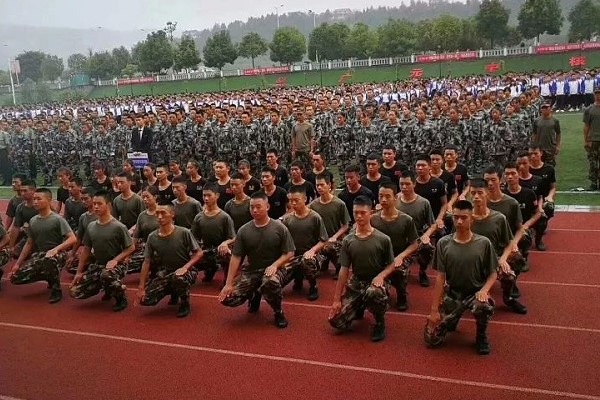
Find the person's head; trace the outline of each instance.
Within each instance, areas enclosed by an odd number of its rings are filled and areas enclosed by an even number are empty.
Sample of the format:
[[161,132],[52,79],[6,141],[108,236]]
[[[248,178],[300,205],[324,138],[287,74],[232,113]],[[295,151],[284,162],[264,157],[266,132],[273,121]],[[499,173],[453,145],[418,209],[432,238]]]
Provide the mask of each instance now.
[[477,178],[479,179],[474,179],[470,181],[470,194],[472,199],[473,205],[478,206],[487,206],[488,192],[488,188],[485,180]]
[[529,146],[528,150],[529,158],[530,163],[536,165],[542,162],[542,155],[543,153],[541,148],[538,144],[534,143]]
[[102,178],[106,176],[107,174],[107,169],[105,165],[103,163],[99,162],[94,165],[94,173],[97,178]]
[[180,200],[181,200],[185,199],[186,195],[187,184],[186,179],[182,176],[175,176],[177,177],[173,178],[172,185],[172,189],[175,196]]
[[383,209],[391,209],[395,207],[395,200],[397,192],[396,186],[393,183],[389,182],[387,183],[383,183],[379,186],[379,190],[378,194],[379,202]]
[[519,182],[519,177],[518,166],[516,162],[508,162],[504,167],[504,174],[506,182],[509,186],[517,185]]
[[305,189],[301,187],[297,186],[292,186],[289,191],[288,198],[291,208],[296,212],[300,212],[306,208],[306,203],[307,197]]
[[269,209],[270,208],[267,195],[262,192],[256,192],[251,195],[250,204],[250,210],[252,217],[256,220],[261,220],[267,218]]
[[220,194],[219,189],[217,183],[209,182],[203,187],[202,191],[204,204],[209,207],[216,205]]
[[225,178],[229,175],[230,167],[230,166],[228,162],[223,160],[217,160],[214,164],[214,168],[215,176],[220,179],[224,179]]
[[517,157],[517,165],[519,174],[523,175],[524,176],[528,176],[530,169],[529,153],[526,151],[519,153]]
[[34,208],[38,211],[43,211],[51,208],[52,197],[52,193],[49,189],[45,188],[39,188],[35,190],[33,197],[33,204]]
[[416,157],[415,168],[416,173],[420,177],[426,177],[430,175],[430,171],[431,161],[430,156],[426,154],[421,154]]
[[546,118],[550,117],[552,113],[552,109],[550,103],[543,103],[541,107],[541,115]]
[[81,190],[83,185],[81,178],[77,177],[71,177],[71,178],[68,184],[69,193],[72,197],[77,198],[79,198],[81,194]]
[[194,176],[201,175],[200,163],[196,160],[189,160],[186,165],[186,171],[189,176]]
[[353,204],[353,213],[354,219],[357,225],[361,227],[369,226],[370,221],[370,217],[373,205],[372,200],[365,196],[359,196],[354,199]]
[[111,196],[109,192],[105,190],[99,190],[94,194],[93,201],[93,210],[95,214],[99,217],[110,215],[112,204]]
[[399,177],[399,184],[402,194],[407,195],[412,195],[414,192],[416,181],[415,174],[411,171],[402,171]]
[[93,195],[94,197],[96,190],[92,187],[86,187],[81,190],[81,201],[90,212],[93,208]]
[[473,205],[472,203],[466,200],[458,200],[453,204],[452,215],[454,225],[457,232],[465,232],[470,231],[472,223]]
[[502,170],[495,165],[491,165],[484,169],[483,178],[487,185],[490,192],[495,193],[499,192],[501,183],[502,175]]
[[383,162],[387,164],[391,164],[395,161],[396,155],[396,151],[394,147],[389,145],[385,147],[384,148],[382,154]]
[[147,180],[152,179],[155,177],[156,170],[156,166],[154,164],[150,163],[149,163],[145,165],[142,172],[144,176]]
[[23,173],[18,173],[13,175],[12,180],[12,189],[20,195],[20,189],[22,185],[22,183],[26,181],[27,180],[27,176]]
[[304,171],[304,166],[302,162],[298,161],[293,161],[290,165],[290,174],[292,178],[292,180],[298,181],[298,180],[302,179],[302,175]]
[[332,183],[330,175],[326,174],[318,174],[315,178],[316,189],[319,195],[322,196],[328,193],[331,193],[332,187]]
[[157,206],[155,213],[159,226],[165,227],[173,223],[174,217],[175,217],[175,213],[173,204],[169,204]]
[[116,186],[120,192],[127,192],[130,190],[132,182],[133,177],[131,175],[124,171],[120,172],[120,174],[119,172],[115,178]]
[[245,159],[243,159],[238,162],[238,171],[242,176],[246,177],[250,176],[250,174],[251,166],[249,161]]
[[347,188],[354,189],[359,186],[360,174],[360,167],[357,165],[350,165],[344,169],[344,177]]
[[237,196],[241,196],[243,192],[244,194],[245,181],[243,175],[241,175],[238,171],[231,176],[230,183],[231,189],[234,195]]
[[171,160],[169,163],[169,169],[172,174],[177,174],[177,175],[181,173],[180,165],[178,160]]
[[367,173],[370,175],[376,175],[379,173],[381,162],[378,154],[374,153],[370,153],[367,157],[366,164],[367,169]]
[[146,209],[149,209],[155,206],[156,206],[158,196],[159,192],[157,187],[151,185],[146,188],[142,191],[141,196],[143,202]]
[[438,170],[442,168],[443,161],[444,157],[441,149],[434,148],[436,149],[432,149],[429,153],[430,161],[430,166],[435,169]]
[[265,187],[272,187],[273,184],[274,186],[275,178],[275,170],[270,167],[266,166],[262,168],[261,173],[261,182],[264,188]]
[[266,155],[266,160],[268,165],[271,166],[277,165],[278,161],[278,153],[276,149],[268,149]]
[[161,164],[157,166],[155,174],[159,182],[163,182],[167,180],[168,180],[168,175],[169,171],[168,166],[164,164]]
[[444,158],[446,162],[451,163],[456,163],[456,162],[458,155],[459,150],[457,146],[452,144],[448,144],[444,149]]
[[67,168],[64,167],[60,167],[57,172],[57,176],[59,181],[62,186],[67,186],[71,177],[73,176],[72,172]]
[[312,158],[312,162],[313,168],[317,169],[315,170],[320,170],[325,167],[325,159],[323,154],[318,152],[314,152]]
[[23,199],[25,201],[30,201],[33,199],[33,195],[37,187],[35,181],[31,180],[26,180],[22,182],[20,189],[20,195]]

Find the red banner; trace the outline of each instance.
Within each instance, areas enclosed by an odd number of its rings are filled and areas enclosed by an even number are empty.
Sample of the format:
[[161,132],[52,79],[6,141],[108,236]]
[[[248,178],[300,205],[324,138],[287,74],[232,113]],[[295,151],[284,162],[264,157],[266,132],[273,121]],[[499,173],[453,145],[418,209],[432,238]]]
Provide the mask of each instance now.
[[500,69],[500,64],[496,63],[491,63],[493,64],[487,64],[485,68],[486,72],[490,73],[494,73],[499,71]]
[[548,54],[569,52],[583,50],[600,50],[600,42],[587,42],[585,43],[577,43],[565,44],[551,45],[539,46],[535,48],[535,54]]
[[117,85],[135,85],[151,83],[155,82],[155,77],[139,77],[141,78],[122,79],[118,79],[117,81]]
[[575,68],[579,67],[583,67],[585,66],[587,62],[586,57],[582,56],[580,57],[571,57],[570,60],[570,66]]
[[247,69],[243,71],[243,76],[248,76],[269,75],[274,74],[291,73],[291,66],[281,66],[279,67],[258,68],[252,69]]
[[447,61],[460,61],[475,60],[479,58],[479,53],[476,51],[465,51],[467,52],[446,53],[442,54],[428,55],[420,55],[416,56],[416,61],[419,63],[431,63]]
[[416,79],[420,78],[422,77],[424,72],[423,69],[415,69],[411,70],[411,78]]

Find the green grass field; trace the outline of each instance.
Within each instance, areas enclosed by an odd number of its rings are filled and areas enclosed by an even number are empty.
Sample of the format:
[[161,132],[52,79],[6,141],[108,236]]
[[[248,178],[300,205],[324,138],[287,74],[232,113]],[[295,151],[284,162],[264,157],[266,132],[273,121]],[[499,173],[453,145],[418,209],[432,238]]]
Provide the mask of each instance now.
[[[486,65],[493,63],[504,63],[504,69],[499,73],[559,70],[570,70],[569,59],[574,56],[578,56],[579,52],[570,53],[534,56],[525,56],[494,58],[488,58],[475,61],[461,62],[446,62],[439,64],[415,64],[384,67],[358,68],[353,70],[353,74],[350,82],[383,82],[409,78],[411,69],[422,68],[426,77],[436,77],[440,75],[440,66],[442,75],[458,76],[484,74]],[[320,85],[321,76],[318,70],[317,71],[299,72],[283,75],[274,75],[250,77],[231,77],[222,79],[220,88],[218,79],[163,82],[147,85],[138,85],[131,87],[120,87],[120,95],[158,95],[180,93],[186,93],[243,90],[255,90],[273,87],[280,78],[287,79],[287,86],[294,86]],[[348,70],[323,70],[323,85],[328,86],[336,86],[340,78]],[[116,95],[116,86],[111,86],[95,88],[89,95],[94,98],[99,98]],[[600,52],[585,52],[588,67],[600,66]]]

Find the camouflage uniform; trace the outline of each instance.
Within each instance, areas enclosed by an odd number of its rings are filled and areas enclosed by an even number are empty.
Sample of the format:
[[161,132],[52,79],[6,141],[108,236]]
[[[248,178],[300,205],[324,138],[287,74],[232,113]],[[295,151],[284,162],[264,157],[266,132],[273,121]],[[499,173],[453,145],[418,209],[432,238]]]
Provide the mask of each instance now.
[[365,307],[373,314],[376,320],[383,319],[386,311],[389,307],[389,282],[386,280],[383,288],[373,286],[370,281],[360,281],[353,275],[347,284],[341,301],[342,305],[340,312],[329,319],[329,323],[335,328],[341,330],[348,330],[352,322]]
[[63,133],[58,132],[54,139],[56,142],[55,150],[57,153],[59,160],[59,167],[66,167],[73,172],[74,176],[79,176],[79,155],[78,150],[80,146],[79,143],[79,139],[77,135],[74,131],[67,131]]
[[259,172],[261,163],[259,159],[261,146],[261,138],[260,131],[256,124],[253,123],[247,126],[239,125],[235,131],[236,141],[240,143],[239,148],[239,156],[244,159],[249,160],[251,171]]
[[78,168],[77,166],[77,171],[83,169],[85,178],[90,181],[92,177],[92,164],[94,160],[95,151],[94,144],[94,137],[92,132],[86,134],[82,134],[79,138],[79,148],[80,154]]
[[488,164],[494,164],[502,168],[507,163],[513,140],[513,134],[507,121],[499,121],[498,123],[492,122],[484,127],[484,152],[487,157]]
[[227,124],[222,125],[217,123],[214,128],[215,147],[217,152],[217,159],[221,159],[226,161],[233,165],[237,162],[237,153],[236,155],[237,146],[235,142],[240,139],[235,137],[234,129],[231,125]]
[[166,126],[162,125],[153,132],[153,138],[151,146],[151,155],[150,155],[152,162],[157,165],[169,163],[168,143],[169,139],[166,133],[165,127]]
[[159,268],[159,270],[155,277],[150,280],[146,285],[144,297],[141,299],[140,304],[146,306],[154,306],[167,295],[171,295],[179,298],[185,300],[189,299],[190,293],[189,288],[195,283],[198,273],[196,270],[192,269],[188,270],[184,275],[178,276],[173,272],[169,273],[163,268]]
[[334,242],[327,242],[323,248],[321,249],[320,254],[323,258],[323,261],[321,269],[323,271],[328,271],[328,263],[333,263],[335,267],[336,275],[338,275],[341,267],[338,260],[340,255],[341,247],[341,241]]
[[305,259],[302,255],[295,257],[291,260],[283,267],[278,269],[273,276],[264,278],[263,284],[260,290],[266,302],[275,310],[280,310],[283,299],[282,290],[300,274],[305,276],[311,287],[316,286],[316,276],[323,258],[318,256],[313,259]]
[[41,167],[41,170],[44,177],[44,184],[50,184],[55,176],[56,172],[60,166],[60,147],[61,145],[59,139],[58,141],[56,132],[50,131],[40,133],[36,142],[36,147],[38,162]]
[[79,282],[70,289],[70,296],[76,299],[86,299],[98,294],[102,288],[107,296],[118,298],[124,295],[126,287],[122,282],[128,268],[126,264],[118,264],[112,270],[107,270],[105,265],[90,263],[84,273]]
[[600,183],[600,141],[591,142],[591,147],[586,149],[589,166],[589,173],[588,177],[592,184],[599,185]]
[[212,171],[212,162],[216,153],[214,145],[214,132],[210,123],[206,122],[201,125],[195,124],[192,130],[194,138],[193,143],[195,159],[199,161],[201,170],[201,173],[208,176]]
[[204,271],[204,278],[201,280],[204,282],[211,282],[213,279],[217,271],[219,266],[221,266],[224,272],[224,282],[227,279],[229,263],[231,259],[231,255],[229,254],[223,256],[219,254],[216,248],[209,248],[207,249],[203,249],[203,256],[201,260],[195,267],[198,271]]
[[415,164],[416,156],[422,154],[428,154],[432,147],[434,131],[433,127],[428,120],[423,123],[417,122],[411,125],[409,129],[410,135],[409,133],[411,148],[411,159],[405,161],[411,166]]
[[338,170],[340,177],[343,177],[345,168],[355,159],[356,154],[354,146],[354,136],[352,128],[348,125],[340,126],[336,125],[332,132],[331,139],[332,137],[332,143],[335,143],[333,150],[335,160],[336,160]]
[[113,137],[108,133],[103,134],[95,134],[92,139],[93,143],[93,147],[95,152],[95,162],[102,162],[106,166],[108,170],[113,170],[115,166],[115,151]]
[[36,252],[31,255],[17,270],[10,278],[11,283],[16,285],[27,284],[40,281],[47,281],[52,290],[60,290],[60,272],[64,265],[66,260],[66,253],[58,253],[55,257],[49,258],[45,257],[46,252]]
[[287,125],[280,122],[278,125],[269,124],[264,127],[262,131],[261,140],[260,140],[264,149],[266,157],[266,152],[270,149],[276,149],[278,152],[278,154],[283,154],[286,150],[290,148],[291,144],[291,139],[290,132]]
[[244,266],[240,274],[236,278],[233,285],[233,291],[227,298],[222,301],[222,304],[229,307],[237,307],[241,305],[245,302],[253,299],[257,294],[263,282],[265,269],[255,270],[251,270],[246,266]]

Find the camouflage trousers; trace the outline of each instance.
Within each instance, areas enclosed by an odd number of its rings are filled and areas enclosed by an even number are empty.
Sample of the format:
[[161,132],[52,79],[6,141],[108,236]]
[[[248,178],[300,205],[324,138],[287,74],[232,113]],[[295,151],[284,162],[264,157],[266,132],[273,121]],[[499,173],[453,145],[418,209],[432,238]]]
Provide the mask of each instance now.
[[[247,154],[243,154],[243,159],[247,160],[250,164],[250,169],[254,175],[260,175],[261,161],[260,157],[260,153],[249,153]],[[237,169],[237,167],[232,166],[232,168]]]
[[592,184],[599,185],[600,183],[600,141],[593,141],[590,147],[586,147],[587,157],[589,165],[589,173],[588,177]]
[[345,168],[349,166],[351,162],[349,158],[345,156],[337,156],[336,159],[336,164],[340,180],[338,187],[343,188],[345,187],[345,178],[344,180],[345,172]]
[[509,257],[507,261],[512,270],[508,272],[504,272],[499,265],[497,272],[497,279],[501,284],[503,300],[505,304],[514,299],[513,295],[515,288],[517,279],[525,266],[525,259],[520,252],[514,252]]
[[352,322],[356,318],[358,310],[368,309],[374,316],[377,321],[383,321],[386,312],[389,307],[389,282],[386,281],[383,288],[373,286],[370,281],[361,281],[353,276],[347,284],[341,300],[341,310],[335,315],[329,319],[329,323],[335,328],[341,330],[345,330],[349,329]]
[[141,271],[144,260],[145,244],[146,243],[140,240],[136,242],[134,251],[129,258],[127,264],[127,273],[129,274],[142,272]]
[[282,290],[297,277],[303,275],[308,281],[311,287],[316,285],[316,277],[322,258],[318,256],[313,259],[304,259],[303,256],[297,256],[280,269],[271,277],[265,277],[260,290],[266,302],[275,310],[280,310],[283,298]]
[[227,298],[222,301],[222,304],[229,307],[237,307],[249,300],[251,300],[260,289],[263,283],[265,269],[253,270],[246,266],[242,270],[239,276],[236,277],[232,293]]
[[47,281],[53,290],[60,290],[60,272],[65,262],[66,253],[60,253],[54,257],[50,258],[45,257],[46,252],[36,252],[29,257],[17,270],[10,278],[11,283],[18,285],[31,283],[41,281]]
[[3,248],[5,249],[0,250],[0,268],[1,268],[10,262],[11,257],[10,256],[10,252],[8,248]]
[[547,164],[552,165],[550,166],[556,167],[556,154],[555,150],[544,150],[542,156],[542,161]]
[[229,264],[231,257],[230,253],[224,256],[220,255],[214,247],[209,249],[203,249],[204,255],[200,262],[194,267],[198,271],[204,271],[204,275],[203,282],[211,282],[215,275],[218,270],[219,266],[221,266],[224,272],[224,282],[226,281],[228,273]]
[[410,257],[405,260],[409,267],[415,260],[419,264],[420,270],[425,271],[432,261],[435,249],[435,247],[431,244],[426,244],[422,243],[420,237],[418,240],[418,246],[416,252]]
[[127,268],[126,264],[118,264],[115,268],[108,270],[105,265],[93,263],[88,265],[79,282],[70,289],[70,296],[76,299],[86,299],[98,294],[102,288],[107,296],[118,298],[125,294],[126,287],[122,282],[126,274]]
[[309,151],[296,151],[295,156],[295,160],[291,160],[293,161],[297,161],[301,162],[303,166],[305,171],[309,171],[311,167],[312,163],[311,157],[309,153]]
[[[232,168],[232,169],[236,169],[237,167],[237,156],[235,152],[229,152],[227,153],[218,153],[217,156],[214,161],[218,160],[222,160],[228,162]],[[208,171],[207,176],[213,175],[212,174],[212,162],[211,165],[211,171]]]
[[323,271],[328,271],[329,263],[333,263],[335,267],[336,273],[339,273],[340,268],[339,259],[341,248],[341,241],[334,242],[327,242],[325,246],[321,249],[320,254],[323,258],[323,261],[321,269]]
[[140,304],[146,306],[154,306],[161,300],[168,295],[173,295],[179,298],[184,302],[188,302],[190,295],[190,288],[196,281],[198,273],[195,269],[191,269],[182,276],[177,276],[175,272],[167,273],[164,268],[157,268],[159,271],[155,278],[151,279],[146,286],[144,297],[141,299]]
[[494,313],[494,308],[495,304],[492,298],[489,298],[487,302],[481,302],[477,300],[473,294],[467,295],[462,295],[451,290],[446,286],[443,299],[438,308],[440,315],[440,321],[434,325],[429,321],[426,323],[424,337],[426,343],[430,346],[435,347],[441,345],[445,340],[447,333],[455,330],[458,323],[464,312],[468,310],[472,313],[478,326],[486,326]]

